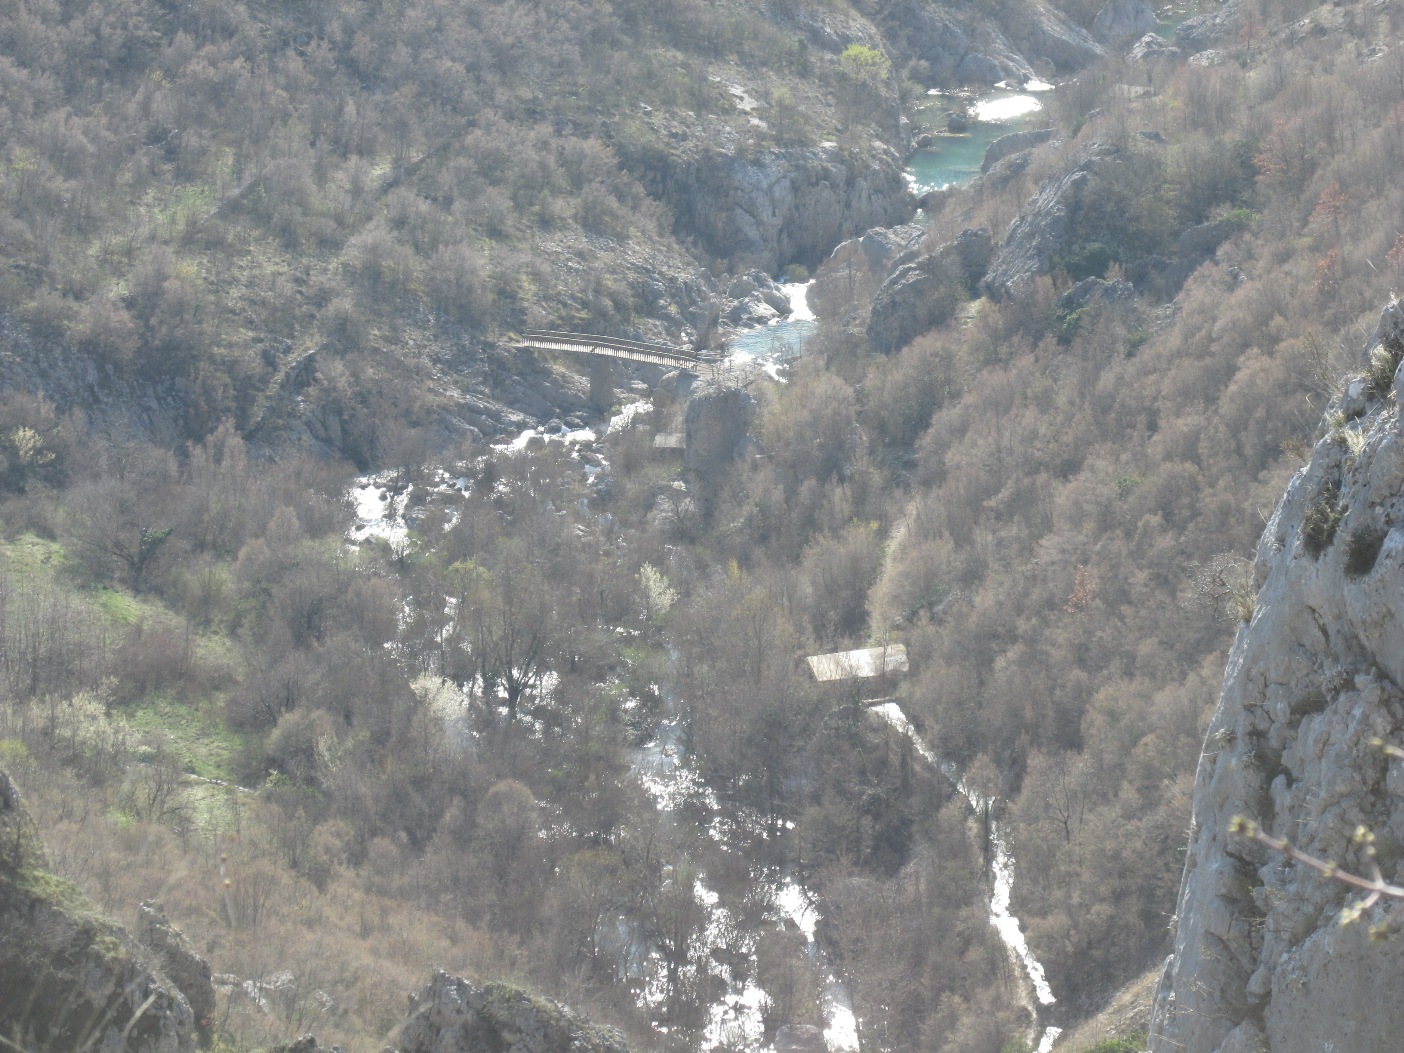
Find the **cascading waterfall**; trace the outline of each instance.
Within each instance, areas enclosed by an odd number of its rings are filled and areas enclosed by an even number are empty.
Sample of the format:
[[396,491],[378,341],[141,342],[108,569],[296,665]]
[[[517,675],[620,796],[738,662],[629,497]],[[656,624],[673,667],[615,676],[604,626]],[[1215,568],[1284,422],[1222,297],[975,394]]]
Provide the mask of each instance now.
[[[1011,955],[1021,966],[1031,985],[1038,1005],[1051,1007],[1056,1000],[1047,981],[1043,967],[1030,950],[1017,918],[1010,911],[1013,882],[1014,862],[1007,840],[998,822],[992,821],[989,828],[990,841],[994,851],[993,871],[994,877],[990,906],[990,920]],[[978,813],[988,808],[993,802],[977,793],[964,782],[954,764],[939,757],[920,739],[910,721],[895,701],[873,706],[872,711],[908,738],[926,761],[942,772]],[[1043,1033],[1036,1053],[1049,1053],[1062,1029],[1049,1025]]]
[[[833,973],[828,973],[823,997],[824,1039],[830,1053],[858,1053],[859,1045],[856,1020],[846,984]],[[825,953],[815,938],[819,916],[812,893],[792,878],[786,878],[777,891],[775,902],[777,912],[796,926],[806,941],[805,953],[812,960],[823,962]]]

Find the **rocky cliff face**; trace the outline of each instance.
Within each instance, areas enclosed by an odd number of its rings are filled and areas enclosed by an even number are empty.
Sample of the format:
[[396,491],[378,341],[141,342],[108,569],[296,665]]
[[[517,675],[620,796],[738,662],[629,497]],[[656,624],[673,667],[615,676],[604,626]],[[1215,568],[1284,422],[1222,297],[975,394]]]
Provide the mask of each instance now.
[[1193,54],[1230,43],[1238,29],[1243,12],[1243,0],[1228,0],[1222,6],[1186,20],[1176,29],[1175,44],[1187,54]]
[[[1166,232],[1137,227],[1126,203],[1126,187],[1144,176],[1144,166],[1166,142],[1158,132],[1143,129],[1124,146],[1106,136],[1092,140],[1067,159],[1062,169],[1046,179],[1009,226],[983,279],[986,292],[997,301],[1009,297],[1041,276],[1063,267],[1075,281],[1091,274],[1104,274],[1111,261],[1121,262],[1125,276],[1138,292],[1167,302],[1175,296],[1190,274],[1241,228],[1227,219],[1186,227],[1172,240]],[[1019,152],[993,163],[984,177],[987,185],[998,182],[1005,167],[1021,160]],[[1021,150],[1025,144],[1011,136],[994,141],[991,150],[1011,139],[1010,150]]]
[[988,18],[978,6],[961,10],[948,10],[915,0],[898,0],[884,6],[879,18],[888,41],[903,59],[925,63],[924,78],[937,85],[952,86],[964,83],[993,83],[1006,78],[1024,79],[1073,72],[1103,56],[1103,48],[1089,34],[1046,5],[1036,3],[1018,7],[998,20]]
[[106,1053],[187,1053],[194,1049],[195,1018],[187,998],[164,978],[125,932],[93,914],[76,890],[51,874],[36,830],[22,807],[17,789],[6,774],[0,771],[0,1034],[12,1048],[27,1050],[97,1050]]
[[844,150],[832,143],[814,147],[764,150],[753,155],[728,149],[724,135],[674,127],[663,129],[668,137],[692,141],[689,146],[637,145],[626,154],[626,162],[652,195],[672,208],[680,235],[697,239],[709,254],[774,274],[793,261],[816,266],[838,242],[873,227],[894,225],[909,218],[916,205],[902,177],[901,158],[890,148],[873,142],[860,151]]
[[997,138],[986,148],[981,167],[981,174],[988,173],[991,168],[1000,161],[1012,156],[1031,150],[1036,147],[1053,140],[1057,130],[1052,128],[1026,130],[1010,133]]
[[176,985],[191,1007],[197,1038],[203,1047],[211,1042],[216,1010],[216,998],[211,969],[207,961],[195,951],[189,940],[170,921],[161,905],[155,901],[140,904],[136,917],[135,935],[160,966],[162,973]]
[[1234,816],[1243,816],[1312,855],[1361,874],[1370,866],[1355,833],[1361,826],[1373,831],[1382,876],[1398,884],[1404,872],[1404,763],[1390,761],[1371,740],[1404,743],[1404,443],[1398,405],[1404,390],[1404,304],[1386,308],[1371,346],[1369,370],[1330,408],[1309,464],[1295,475],[1260,540],[1252,581],[1256,594],[1251,619],[1236,638],[1197,777],[1189,853],[1180,899],[1174,949],[1161,980],[1151,1034],[1152,1053],[1306,1053],[1395,1050],[1404,1042],[1404,1001],[1398,998],[1399,977],[1404,970],[1404,935],[1371,941],[1368,929],[1388,908],[1379,905],[1353,925],[1341,926],[1338,914],[1360,894],[1230,830]]
[[1091,28],[1092,35],[1100,42],[1110,47],[1119,47],[1130,43],[1155,30],[1160,22],[1151,6],[1143,0],[1110,0],[1098,12]]
[[1012,223],[995,255],[985,280],[986,290],[996,299],[1002,299],[1037,276],[1049,273],[1058,258],[1072,248],[1084,213],[1097,207],[1101,199],[1098,189],[1101,181],[1115,179],[1122,151],[1110,141],[1099,139],[1087,145],[1065,172],[1048,180]]
[[993,250],[989,231],[966,229],[954,241],[940,246],[936,250],[899,265],[886,277],[873,302],[866,334],[874,350],[886,354],[895,353],[917,336],[948,318],[959,302],[977,286],[988,268]]

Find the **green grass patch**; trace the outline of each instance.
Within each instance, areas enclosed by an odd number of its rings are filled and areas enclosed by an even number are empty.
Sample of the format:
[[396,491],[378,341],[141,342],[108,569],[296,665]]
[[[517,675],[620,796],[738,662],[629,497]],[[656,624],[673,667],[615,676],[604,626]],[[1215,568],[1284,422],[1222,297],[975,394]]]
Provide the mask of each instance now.
[[0,739],[0,768],[13,768],[27,761],[29,757],[29,752],[27,746],[22,740],[13,738]]
[[1144,1049],[1147,1040],[1144,1033],[1138,1033],[1126,1037],[1107,1040],[1099,1043],[1089,1049],[1086,1053],[1139,1053]]
[[56,541],[43,538],[31,533],[26,533],[0,540],[0,557],[8,568],[17,572],[50,572],[65,567],[68,561],[64,546]]
[[104,586],[97,589],[92,594],[99,609],[116,623],[128,626],[137,624],[146,612],[143,605],[134,596]]
[[233,781],[238,759],[245,746],[244,737],[230,730],[220,716],[212,714],[209,706],[179,701],[164,695],[150,696],[121,711],[127,723],[135,732],[160,737],[172,758],[188,773],[207,779]]

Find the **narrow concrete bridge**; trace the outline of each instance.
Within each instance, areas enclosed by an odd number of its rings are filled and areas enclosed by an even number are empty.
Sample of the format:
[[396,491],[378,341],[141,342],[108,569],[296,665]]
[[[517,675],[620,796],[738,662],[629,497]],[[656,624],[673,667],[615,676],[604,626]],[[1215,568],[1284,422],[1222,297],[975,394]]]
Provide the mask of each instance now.
[[590,401],[596,408],[605,409],[613,402],[614,362],[619,360],[643,363],[692,372],[718,359],[713,355],[686,351],[671,345],[656,344],[596,335],[525,329],[515,345],[522,349],[546,350],[585,354],[591,356],[590,379]]

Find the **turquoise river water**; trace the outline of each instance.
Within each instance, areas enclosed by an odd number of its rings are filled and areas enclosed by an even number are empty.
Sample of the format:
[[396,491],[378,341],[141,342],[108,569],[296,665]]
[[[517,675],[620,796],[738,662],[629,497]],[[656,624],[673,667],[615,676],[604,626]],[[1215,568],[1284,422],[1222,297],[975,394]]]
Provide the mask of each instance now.
[[[908,161],[906,176],[917,196],[946,185],[963,185],[978,176],[986,147],[1002,135],[1030,126],[1043,108],[1039,95],[1053,86],[1035,82],[1022,90],[996,89],[972,99],[934,93],[913,115],[922,132],[945,129],[945,112],[958,104],[964,104],[974,119],[969,133],[947,134],[942,131],[937,142],[930,147],[916,151]],[[734,333],[730,345],[732,359],[738,363],[757,362],[774,374],[781,363],[798,355],[817,325],[805,301],[806,286],[797,283],[785,287],[791,299],[792,312],[788,317],[763,327]]]

